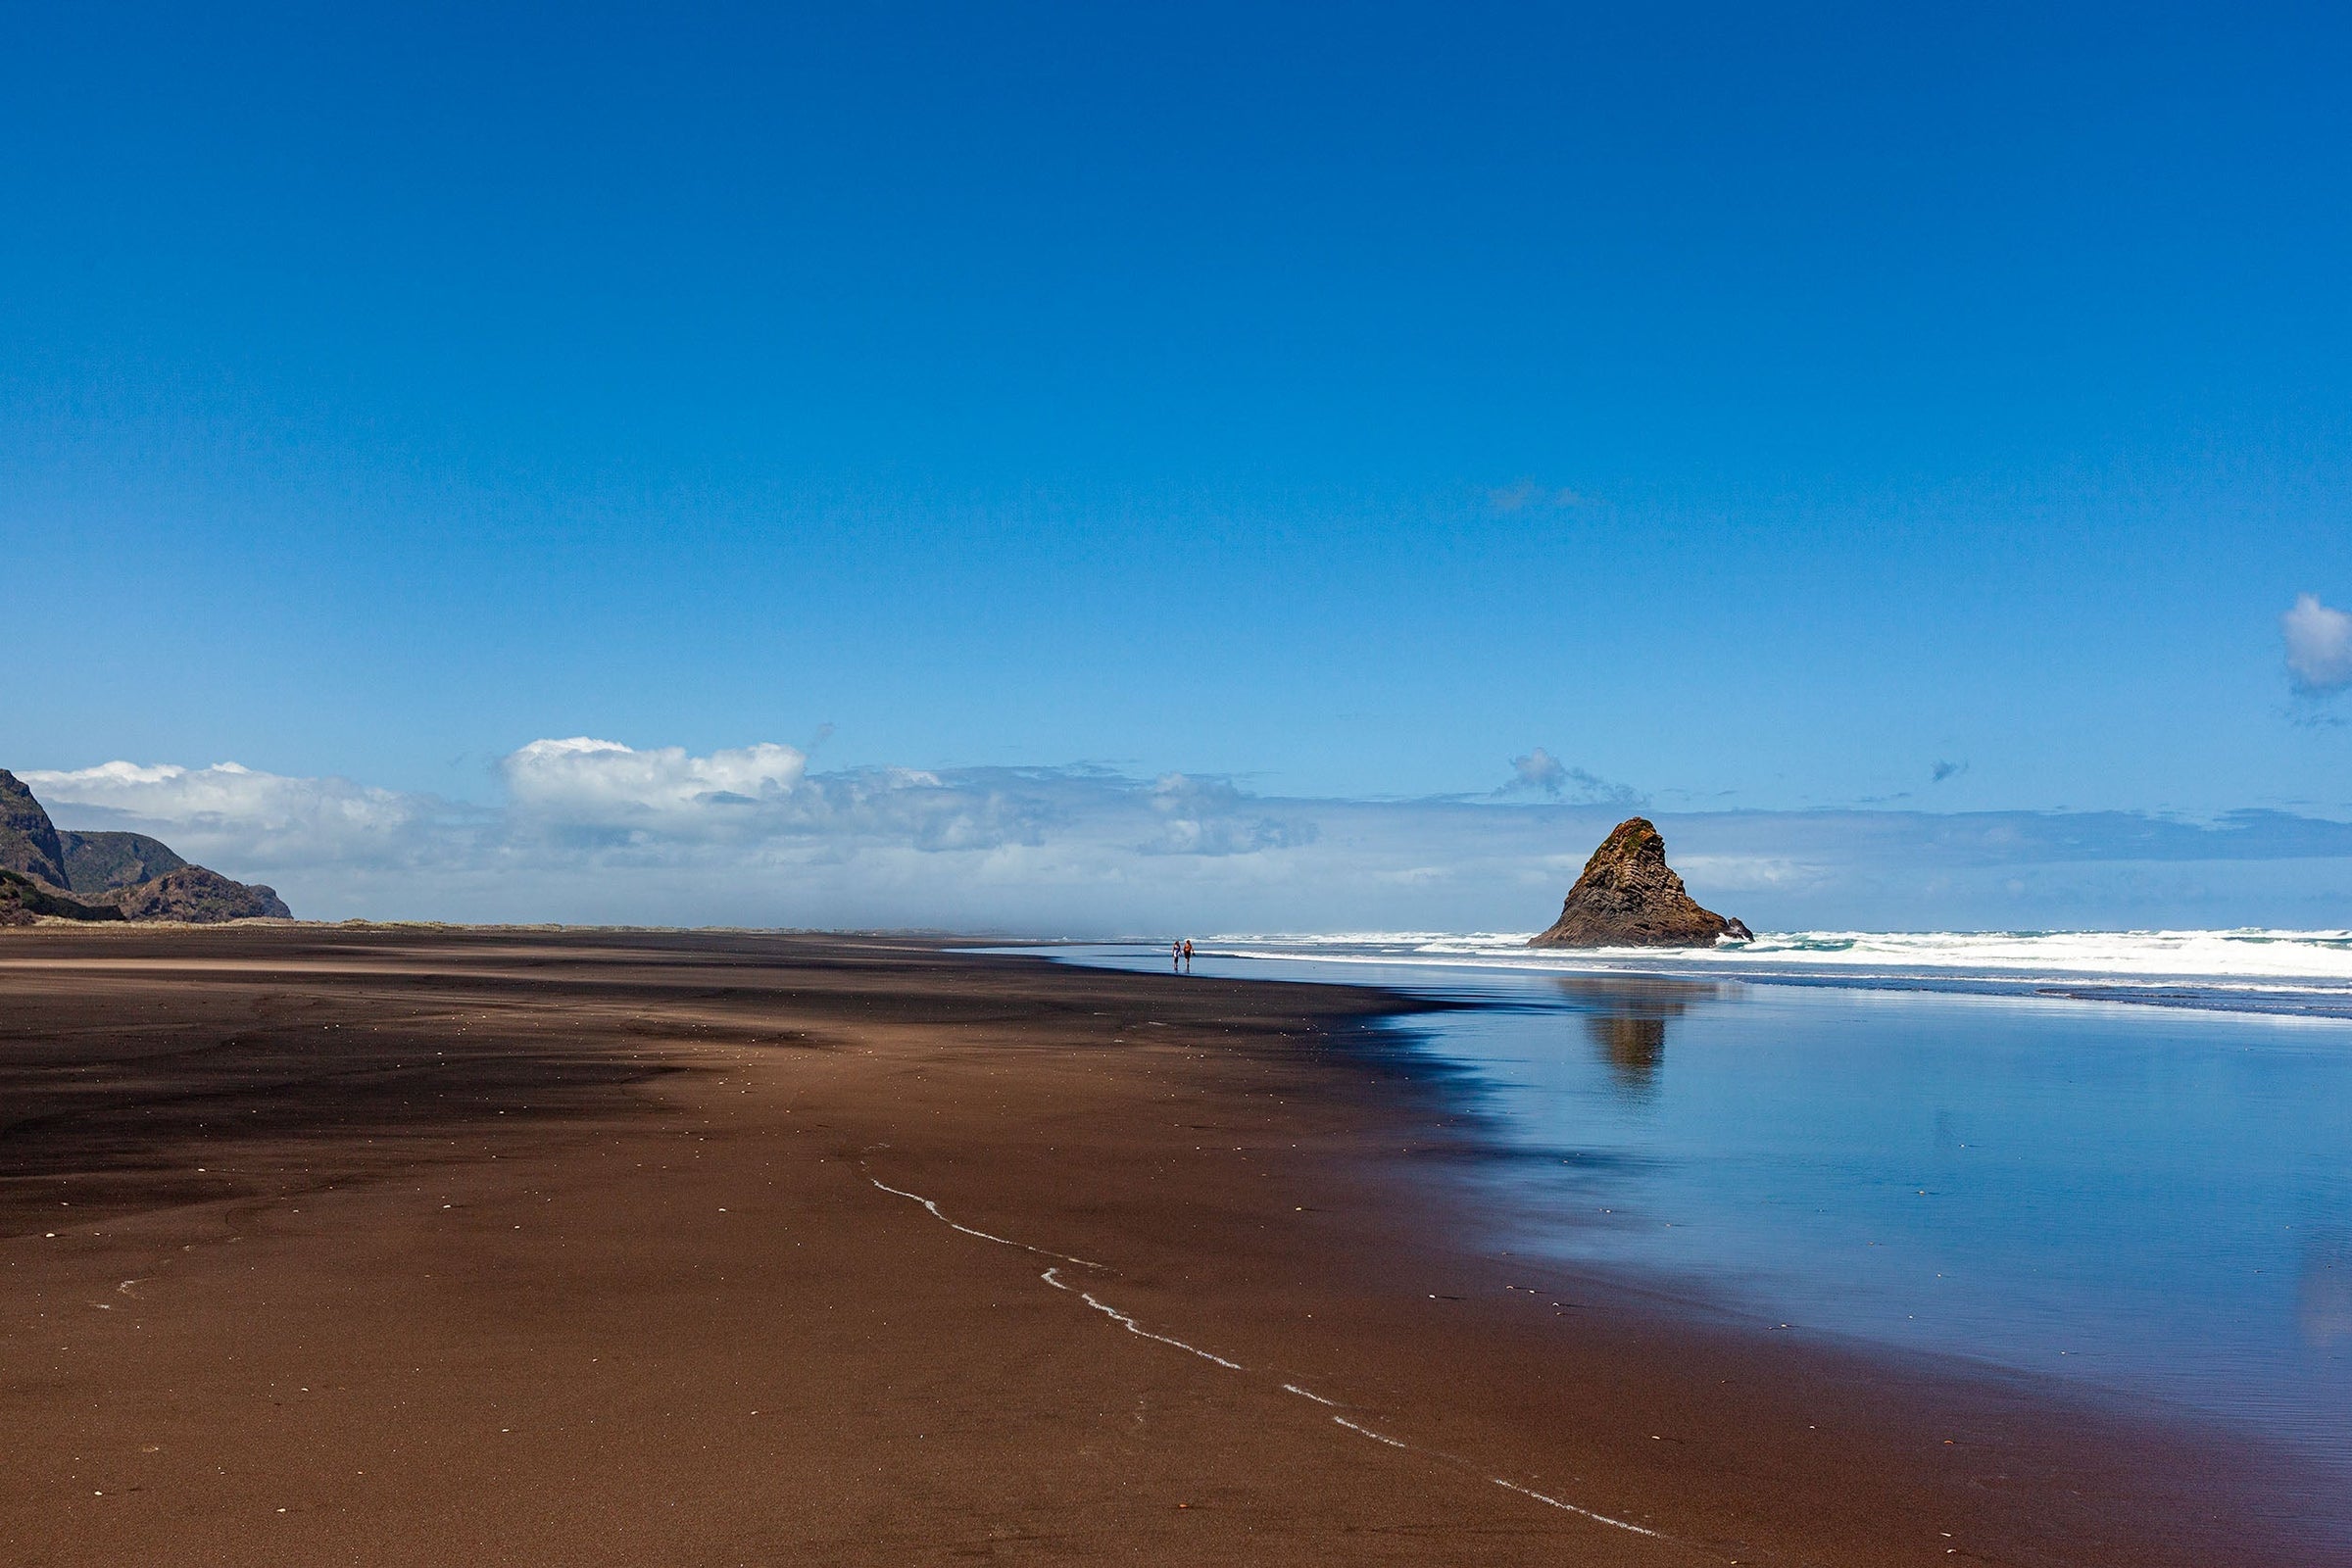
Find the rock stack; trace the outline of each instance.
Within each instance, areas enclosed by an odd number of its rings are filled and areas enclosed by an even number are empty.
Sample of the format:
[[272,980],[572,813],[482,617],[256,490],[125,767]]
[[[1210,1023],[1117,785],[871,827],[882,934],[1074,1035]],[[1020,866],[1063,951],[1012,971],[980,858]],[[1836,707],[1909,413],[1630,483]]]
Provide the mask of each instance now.
[[1619,824],[1595,851],[1566,898],[1558,921],[1529,942],[1531,947],[1708,947],[1720,939],[1752,940],[1746,925],[1704,908],[1690,897],[1680,876],[1667,865],[1662,836],[1646,818],[1636,817]]

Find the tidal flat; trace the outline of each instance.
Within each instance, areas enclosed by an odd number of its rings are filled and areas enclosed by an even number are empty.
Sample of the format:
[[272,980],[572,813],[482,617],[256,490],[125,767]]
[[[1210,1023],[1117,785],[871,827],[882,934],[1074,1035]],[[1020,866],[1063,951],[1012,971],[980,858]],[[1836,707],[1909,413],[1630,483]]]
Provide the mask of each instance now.
[[1491,1089],[1412,1033],[1473,1009],[1379,987],[1094,969],[903,939],[748,934],[294,927],[8,932],[0,943],[0,1538],[11,1560],[313,1563],[1077,1560],[1302,1562],[2272,1564],[2345,1560],[2299,1506],[2293,1455],[2038,1377],[1707,1312],[1632,1282],[1627,1260],[1528,1246],[1478,1189],[1496,1148]]

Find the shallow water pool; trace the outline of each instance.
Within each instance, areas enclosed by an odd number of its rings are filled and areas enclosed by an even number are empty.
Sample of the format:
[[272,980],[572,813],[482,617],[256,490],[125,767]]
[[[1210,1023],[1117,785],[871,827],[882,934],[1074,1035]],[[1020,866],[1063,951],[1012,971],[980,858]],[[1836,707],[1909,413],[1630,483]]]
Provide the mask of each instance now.
[[[1409,967],[1202,954],[1196,973],[1373,984],[1480,1004],[1473,1009],[1394,1020],[1415,1049],[1449,1065],[1500,1159],[1449,1165],[1440,1179],[1473,1184],[1497,1247],[1635,1272],[1675,1295],[1795,1332],[1949,1355],[2036,1374],[2285,1442],[2352,1479],[2352,1022],[2038,998],[1677,978]],[[1164,949],[1060,949],[1069,961],[1165,968]]]

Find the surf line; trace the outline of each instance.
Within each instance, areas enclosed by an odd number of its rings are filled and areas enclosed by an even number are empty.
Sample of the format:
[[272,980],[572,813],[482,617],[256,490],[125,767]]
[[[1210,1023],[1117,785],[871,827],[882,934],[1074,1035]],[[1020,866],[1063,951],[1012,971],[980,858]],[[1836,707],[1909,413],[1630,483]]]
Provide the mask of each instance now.
[[868,1181],[882,1192],[906,1199],[919,1204],[935,1218],[957,1232],[999,1245],[1025,1250],[1065,1263],[1110,1273],[1108,1265],[1054,1251],[975,1229],[956,1222],[945,1215],[936,1201],[914,1193],[889,1186],[867,1172]]
[[1055,1289],[1078,1295],[1085,1304],[1106,1315],[1135,1335],[1179,1348],[1229,1370],[1242,1371],[1246,1369],[1240,1364],[1171,1337],[1159,1335],[1142,1328],[1136,1319],[1100,1300],[1090,1293],[1067,1284],[1056,1278],[1058,1268],[1048,1268],[1040,1278]]

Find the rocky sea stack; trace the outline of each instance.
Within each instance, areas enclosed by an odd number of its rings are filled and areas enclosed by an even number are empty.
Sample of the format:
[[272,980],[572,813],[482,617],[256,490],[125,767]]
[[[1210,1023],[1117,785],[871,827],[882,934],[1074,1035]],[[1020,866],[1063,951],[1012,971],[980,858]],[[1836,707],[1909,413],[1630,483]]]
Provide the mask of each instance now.
[[1749,941],[1753,935],[1743,923],[1705,909],[1690,897],[1680,876],[1667,865],[1663,838],[1648,819],[1638,817],[1620,823],[1594,852],[1566,898],[1559,920],[1529,943],[1533,947],[1706,947],[1725,937]]
[[40,803],[13,773],[0,768],[0,924],[27,924],[41,917],[104,921],[171,921],[212,923],[247,918],[291,918],[291,910],[270,887],[246,885],[188,862],[155,838],[128,832],[58,831]]

